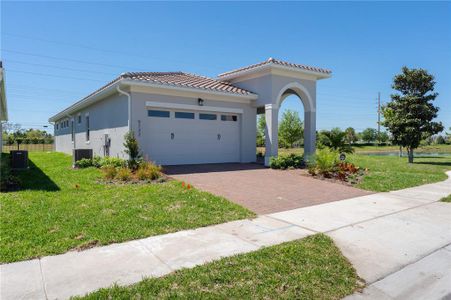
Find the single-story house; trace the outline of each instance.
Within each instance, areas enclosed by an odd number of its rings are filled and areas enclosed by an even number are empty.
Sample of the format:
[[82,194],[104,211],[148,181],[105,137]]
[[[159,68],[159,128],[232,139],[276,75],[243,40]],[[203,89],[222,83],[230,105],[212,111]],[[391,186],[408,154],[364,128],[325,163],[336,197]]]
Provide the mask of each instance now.
[[256,114],[266,114],[266,152],[265,163],[269,164],[269,158],[278,154],[278,111],[281,103],[288,95],[295,94],[301,99],[304,107],[304,145],[306,154],[314,153],[316,134],[316,81],[331,76],[331,71],[325,69],[296,64],[271,58],[266,61],[220,74],[216,79],[182,72],[133,72],[125,73],[69,107],[51,117],[49,121],[54,123],[56,151],[72,153],[73,149],[92,149],[95,155],[125,157],[123,142],[125,134],[130,131],[134,132],[145,158],[163,165],[238,162],[254,162],[256,158]]

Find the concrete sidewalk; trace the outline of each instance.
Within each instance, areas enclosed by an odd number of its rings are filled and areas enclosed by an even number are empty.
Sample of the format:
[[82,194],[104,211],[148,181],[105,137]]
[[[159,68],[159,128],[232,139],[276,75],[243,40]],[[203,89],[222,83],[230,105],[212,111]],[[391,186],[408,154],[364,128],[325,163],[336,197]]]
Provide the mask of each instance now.
[[[244,220],[117,244],[33,260],[0,265],[1,299],[65,299],[71,296],[84,294],[115,283],[125,285],[137,282],[146,276],[161,276],[184,267],[191,267],[227,256],[254,251],[262,247],[302,238],[317,232],[324,232],[333,238],[344,254],[354,265],[358,273],[369,285],[362,294],[356,294],[351,297],[379,298],[382,294],[387,300],[408,294],[412,300],[416,295],[427,295],[428,300],[451,294],[451,284],[447,284],[450,279],[449,256],[451,241],[451,204],[436,202],[441,198],[451,193],[451,178],[443,182],[387,193],[380,193],[262,216],[252,220]],[[418,294],[417,284],[402,284],[404,278],[409,278],[409,282],[415,282],[424,287]],[[432,275],[422,281],[423,272]]]

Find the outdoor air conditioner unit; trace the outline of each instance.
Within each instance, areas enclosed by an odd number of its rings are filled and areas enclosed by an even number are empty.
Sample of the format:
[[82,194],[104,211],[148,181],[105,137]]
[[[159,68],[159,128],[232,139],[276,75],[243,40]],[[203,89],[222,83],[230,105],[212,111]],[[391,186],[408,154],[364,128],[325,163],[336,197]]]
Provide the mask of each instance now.
[[24,150],[12,150],[10,151],[11,163],[11,168],[14,169],[24,169],[28,168],[28,151]]
[[75,161],[76,162],[84,158],[88,159],[92,159],[93,157],[93,153],[92,149],[73,149],[73,165],[75,165]]

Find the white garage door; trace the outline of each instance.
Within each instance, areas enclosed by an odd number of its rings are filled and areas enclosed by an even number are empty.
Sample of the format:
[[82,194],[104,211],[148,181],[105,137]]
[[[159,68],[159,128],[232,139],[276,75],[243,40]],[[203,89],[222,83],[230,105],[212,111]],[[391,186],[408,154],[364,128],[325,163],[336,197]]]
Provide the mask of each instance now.
[[143,133],[149,136],[145,140],[149,143],[146,148],[149,159],[163,165],[238,162],[240,161],[240,119],[238,114],[233,114],[213,112],[200,112],[181,110],[148,109],[147,125]]

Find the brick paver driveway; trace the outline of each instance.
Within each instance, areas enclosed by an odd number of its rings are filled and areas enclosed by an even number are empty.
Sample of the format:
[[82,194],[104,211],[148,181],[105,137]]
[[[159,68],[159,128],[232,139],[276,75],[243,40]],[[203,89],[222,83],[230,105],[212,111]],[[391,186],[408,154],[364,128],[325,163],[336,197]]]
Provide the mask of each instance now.
[[302,170],[292,170],[282,171],[269,169],[257,164],[207,164],[201,165],[167,166],[163,169],[171,177],[189,183],[198,188],[224,197],[249,209],[259,214],[264,214],[282,211],[334,201],[370,194],[369,192],[339,184],[311,178],[303,174]]

